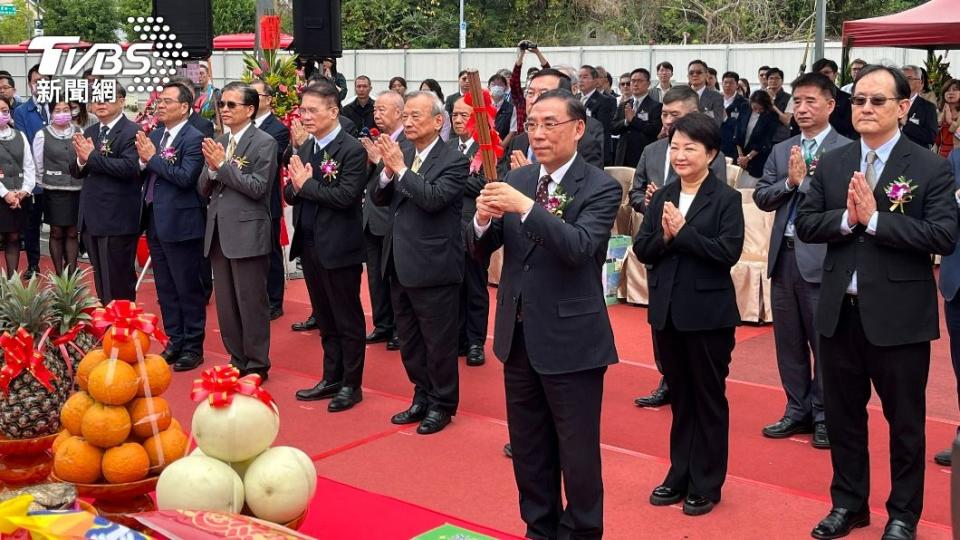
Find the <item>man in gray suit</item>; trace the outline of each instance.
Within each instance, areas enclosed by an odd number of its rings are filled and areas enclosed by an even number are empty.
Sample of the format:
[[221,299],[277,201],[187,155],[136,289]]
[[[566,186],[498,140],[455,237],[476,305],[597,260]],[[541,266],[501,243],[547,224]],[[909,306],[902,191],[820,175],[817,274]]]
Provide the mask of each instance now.
[[198,183],[198,189],[203,197],[210,197],[203,253],[210,257],[215,281],[217,315],[224,345],[231,357],[231,363],[240,370],[241,376],[256,373],[265,381],[269,370],[270,310],[267,292],[267,278],[271,248],[271,223],[269,187],[276,181],[277,145],[274,138],[253,125],[259,102],[258,92],[244,83],[234,82],[224,87],[218,105],[224,126],[229,130],[218,141],[204,139],[202,148],[206,164]]
[[[669,134],[676,121],[686,115],[698,111],[699,102],[697,93],[688,86],[675,86],[664,94],[661,117],[663,127],[659,139],[645,147],[637,165],[632,187],[629,193],[630,203],[634,210],[644,214],[648,202],[657,189],[678,179],[677,174],[669,164]],[[668,388],[662,376],[659,385],[650,395],[635,398],[635,404],[639,407],[659,407],[669,403]],[[710,167],[712,173],[722,180],[726,180],[726,164],[723,152],[719,152]],[[654,357],[658,370],[663,375],[656,344],[654,341]]]
[[[704,113],[714,119],[718,126],[722,124],[725,119],[725,110],[723,102],[723,96],[717,91],[707,86],[708,66],[703,60],[692,60],[688,65],[688,77],[689,85],[697,94],[699,98],[699,111]],[[725,180],[725,174],[718,177]]]
[[[806,73],[793,82],[794,117],[801,130],[800,134],[775,145],[765,164],[763,175],[752,196],[761,210],[776,212],[769,250],[768,275],[772,281],[772,302],[777,360],[782,383],[787,396],[786,410],[780,420],[763,428],[763,435],[770,438],[786,438],[798,433],[814,433],[812,445],[816,448],[829,448],[824,411],[819,356],[819,344],[814,326],[823,262],[826,251],[826,244],[807,244],[796,238],[794,224],[797,208],[804,198],[821,155],[850,142],[829,125],[829,118],[835,107],[837,89],[830,79],[819,73]],[[811,351],[815,363],[811,367]]]

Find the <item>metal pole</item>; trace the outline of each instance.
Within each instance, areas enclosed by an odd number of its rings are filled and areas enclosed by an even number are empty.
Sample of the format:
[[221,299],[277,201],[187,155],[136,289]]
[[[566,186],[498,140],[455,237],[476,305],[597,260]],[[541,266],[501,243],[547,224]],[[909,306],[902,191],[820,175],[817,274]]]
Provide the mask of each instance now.
[[825,37],[826,15],[826,0],[815,0],[815,31],[814,62],[825,57],[824,43]]
[[466,44],[466,33],[467,27],[464,14],[464,6],[465,0],[460,0],[459,5],[459,49],[465,49],[467,45]]

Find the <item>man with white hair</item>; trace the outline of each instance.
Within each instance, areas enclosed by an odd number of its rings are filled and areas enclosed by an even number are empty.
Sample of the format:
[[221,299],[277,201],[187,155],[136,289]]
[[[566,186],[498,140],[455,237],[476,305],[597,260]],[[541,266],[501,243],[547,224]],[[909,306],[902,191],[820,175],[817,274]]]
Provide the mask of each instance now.
[[938,126],[936,106],[919,95],[923,90],[924,84],[922,71],[918,66],[906,65],[901,70],[909,83],[911,93],[910,98],[911,105],[906,116],[901,118],[901,130],[904,135],[915,143],[928,149],[931,148],[936,139]]

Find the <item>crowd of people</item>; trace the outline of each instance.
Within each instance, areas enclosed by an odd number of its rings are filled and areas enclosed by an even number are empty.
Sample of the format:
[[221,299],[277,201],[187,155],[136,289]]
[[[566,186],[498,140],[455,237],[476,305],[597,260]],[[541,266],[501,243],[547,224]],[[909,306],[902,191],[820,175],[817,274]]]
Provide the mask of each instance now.
[[[125,93],[120,84],[113,102],[38,104],[34,88],[42,75],[33,67],[27,78],[35,97],[16,98],[14,79],[0,72],[0,224],[8,274],[20,268],[20,240],[26,244],[28,275],[38,267],[40,222],[50,224],[50,252],[56,271],[76,267],[81,242],[92,264],[100,301],[136,298],[136,243],[146,235],[168,345],[161,355],[180,372],[202,365],[207,305],[213,291],[223,345],[241,374],[269,379],[271,321],[283,315],[283,252],[280,231],[284,204],[294,207],[290,258],[300,260],[312,310],[292,331],[319,330],[323,369],[320,382],[295,394],[300,401],[328,399],[331,414],[360,404],[366,344],[382,343],[399,353],[413,388],[410,406],[390,419],[426,435],[444,430],[458,411],[461,356],[468,367],[483,365],[490,303],[487,271],[493,252],[503,248],[503,269],[496,294],[493,352],[503,362],[510,442],[521,513],[530,538],[600,538],[604,527],[599,422],[605,371],[619,360],[601,286],[601,269],[624,190],[602,168],[613,165],[636,169],[629,204],[644,217],[632,250],[647,267],[654,359],[663,379],[652,394],[635,399],[639,407],[671,406],[670,471],[650,495],[651,505],[683,504],[684,514],[703,515],[720,502],[727,467],[729,416],[725,385],[740,319],[730,269],[740,257],[745,233],[740,188],[749,188],[758,207],[775,215],[769,254],[777,361],[787,401],[782,417],[762,430],[771,439],[811,432],[813,446],[831,451],[833,510],[811,531],[814,538],[837,538],[869,523],[866,406],[873,383],[891,428],[891,480],[885,540],[914,539],[923,501],[925,390],[932,340],[940,337],[932,254],[944,255],[941,272],[948,327],[960,344],[960,256],[956,251],[960,154],[960,80],[947,81],[938,96],[929,96],[925,70],[852,63],[853,86],[837,89],[838,65],[824,58],[784,89],[784,70],[762,66],[757,89],[736,72],[719,73],[698,59],[687,64],[687,83],[677,83],[671,62],[635,69],[616,78],[601,66],[551,66],[535,45],[521,41],[513,70],[500,70],[486,80],[495,113],[492,122],[505,151],[497,167],[500,182],[488,182],[473,164],[481,144],[470,129],[469,78],[461,71],[458,92],[446,98],[433,78],[411,91],[400,76],[377,94],[366,75],[354,78],[355,99],[343,105],[347,82],[329,58],[309,77],[290,128],[271,112],[275,89],[262,80],[215,87],[204,69],[199,85],[187,79],[172,79],[154,99],[157,127],[147,135],[124,115]],[[369,334],[359,296],[365,267],[373,314]],[[727,182],[726,157],[745,171],[735,187]],[[540,65],[523,72],[525,55],[535,54]],[[960,345],[955,346],[952,359],[960,381]]]

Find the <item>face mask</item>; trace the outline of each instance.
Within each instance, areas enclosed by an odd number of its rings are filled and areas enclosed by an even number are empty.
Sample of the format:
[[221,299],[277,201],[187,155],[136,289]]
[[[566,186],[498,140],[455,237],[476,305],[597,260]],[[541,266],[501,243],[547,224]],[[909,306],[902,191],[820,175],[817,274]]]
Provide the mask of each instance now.
[[74,118],[78,117],[80,113],[80,109],[78,108],[72,108],[70,114],[72,118]]
[[2,113],[0,113],[0,127],[6,127],[9,123],[11,119],[10,114],[6,112]]
[[72,118],[72,113],[62,112],[52,114],[52,123],[56,126],[63,126],[67,125],[71,122]]
[[498,85],[490,87],[490,92],[493,99],[498,100],[502,99],[506,93],[506,89],[503,87]]

